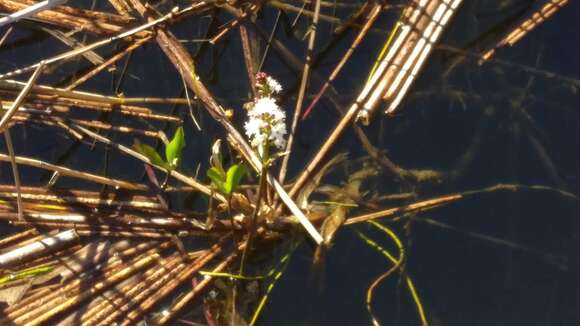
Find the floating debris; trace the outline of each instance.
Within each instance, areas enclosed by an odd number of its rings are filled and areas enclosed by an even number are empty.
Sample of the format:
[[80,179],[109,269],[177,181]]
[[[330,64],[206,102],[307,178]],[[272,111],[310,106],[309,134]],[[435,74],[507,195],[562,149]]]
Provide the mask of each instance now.
[[370,119],[382,100],[388,102],[384,113],[391,114],[397,108],[409,89],[432,50],[439,40],[445,27],[446,27],[462,0],[414,0],[407,5],[386,43],[383,52],[379,58],[377,67],[372,71],[366,84],[357,99],[357,104],[361,106],[357,119],[366,125],[370,124]]
[[507,46],[512,46],[521,40],[525,36],[556,13],[559,10],[568,4],[568,0],[547,0],[537,9],[529,9],[530,12],[524,15],[520,22],[515,23],[513,27],[509,29],[504,37],[495,45],[484,53],[480,59],[478,64],[483,64],[492,58],[498,49]]

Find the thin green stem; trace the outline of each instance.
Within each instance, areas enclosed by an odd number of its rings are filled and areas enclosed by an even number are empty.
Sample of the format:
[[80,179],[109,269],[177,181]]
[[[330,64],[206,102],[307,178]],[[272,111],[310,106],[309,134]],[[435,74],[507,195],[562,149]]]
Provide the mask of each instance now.
[[261,204],[264,194],[266,190],[267,180],[268,167],[269,153],[269,143],[267,142],[264,146],[262,161],[262,170],[260,175],[260,179],[256,203],[252,216],[249,222],[248,229],[248,236],[246,245],[242,254],[240,266],[239,275],[243,275],[244,268],[246,259],[251,246],[255,231],[256,220],[258,216],[260,209]]

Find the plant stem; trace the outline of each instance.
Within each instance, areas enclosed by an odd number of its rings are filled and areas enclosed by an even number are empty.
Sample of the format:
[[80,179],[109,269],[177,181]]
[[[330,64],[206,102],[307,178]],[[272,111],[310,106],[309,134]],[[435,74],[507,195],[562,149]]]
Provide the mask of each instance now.
[[248,236],[247,240],[246,245],[242,254],[241,260],[240,264],[239,275],[243,275],[244,267],[247,256],[247,254],[251,247],[253,238],[255,231],[256,220],[258,216],[260,209],[262,199],[266,190],[267,180],[269,153],[269,146],[268,142],[264,145],[262,170],[260,175],[260,179],[256,203],[256,205],[251,218],[249,222],[248,229]]

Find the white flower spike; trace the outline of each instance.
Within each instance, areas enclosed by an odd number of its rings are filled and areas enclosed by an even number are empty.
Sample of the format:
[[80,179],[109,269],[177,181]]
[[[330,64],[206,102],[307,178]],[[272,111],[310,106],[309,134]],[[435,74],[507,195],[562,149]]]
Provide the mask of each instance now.
[[278,105],[275,99],[270,95],[280,92],[282,89],[281,85],[274,79],[266,74],[262,72],[257,74],[256,79],[256,86],[259,91],[255,100],[248,112],[248,120],[244,125],[246,134],[250,140],[253,147],[257,149],[261,155],[266,144],[271,144],[281,150],[285,147],[287,130],[285,121],[287,116]]

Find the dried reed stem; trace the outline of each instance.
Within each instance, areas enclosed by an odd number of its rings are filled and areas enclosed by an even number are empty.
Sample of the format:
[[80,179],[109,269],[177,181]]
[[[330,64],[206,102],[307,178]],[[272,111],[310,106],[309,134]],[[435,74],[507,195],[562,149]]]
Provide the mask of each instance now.
[[[29,205],[34,209],[34,202],[41,204],[40,207],[44,204],[48,204],[52,203],[61,204],[61,210],[65,205],[78,206],[108,208],[112,208],[115,210],[122,208],[129,210],[141,210],[148,211],[152,213],[163,214],[167,216],[182,216],[180,214],[167,212],[163,207],[155,201],[155,197],[145,196],[141,196],[137,194],[132,194],[125,196],[118,194],[105,194],[97,192],[83,191],[71,189],[51,189],[32,187],[21,187],[22,194],[22,198],[28,201],[25,205]],[[11,199],[16,197],[14,186],[0,184],[0,198],[4,198]],[[123,200],[124,197],[128,199]]]
[[39,325],[48,321],[54,316],[67,310],[81,303],[89,298],[102,292],[117,283],[127,278],[156,261],[160,258],[158,254],[152,254],[154,255],[147,256],[113,274],[108,278],[93,284],[86,290],[75,296],[69,298],[47,311],[29,320],[27,318],[21,317],[14,320],[17,323],[26,321],[27,325]]
[[[54,25],[69,29],[75,31],[85,31],[96,34],[113,34],[119,32],[128,26],[134,20],[130,17],[127,17],[101,12],[64,6],[60,6],[51,10],[46,10],[36,13],[34,19]],[[26,9],[33,5],[37,4],[48,3],[46,1],[36,2],[33,0],[4,0],[0,2],[0,8],[4,11],[13,12]],[[47,1],[49,2],[55,2],[54,0]]]
[[81,318],[82,323],[88,325],[111,325],[119,317],[127,313],[136,305],[140,302],[151,296],[172,279],[178,276],[181,271],[187,266],[184,260],[178,252],[173,255],[159,262],[159,264],[145,272],[146,273],[133,283],[121,289],[121,294],[104,301],[92,311],[87,312],[86,316],[91,317],[84,320]]
[[371,9],[363,26],[355,38],[353,42],[349,48],[343,56],[321,88],[307,108],[304,113],[303,118],[304,119],[308,116],[328,88],[340,72],[345,64],[350,58],[358,46],[362,41],[376,20],[379,16],[381,12],[381,5],[375,4]]
[[0,268],[5,268],[11,265],[22,263],[23,261],[38,257],[47,253],[69,245],[79,240],[78,234],[73,230],[66,230],[54,236],[45,237],[42,239],[22,247],[0,255]]
[[388,209],[380,211],[349,218],[345,221],[344,225],[347,225],[364,222],[371,220],[382,218],[413,212],[419,211],[436,207],[445,204],[456,201],[465,197],[463,194],[452,194],[454,195],[449,195],[421,201],[404,206],[395,208]]
[[10,129],[4,130],[4,135],[10,159],[11,166],[13,174],[15,187],[17,195],[17,199],[18,217],[19,220],[24,220],[23,213],[23,207],[21,191],[21,185],[19,173],[15,158],[13,144],[10,133]]
[[564,6],[568,4],[568,0],[545,0],[543,5],[535,10],[527,14],[525,18],[508,31],[504,37],[490,48],[484,52],[477,63],[482,64],[490,60],[495,54],[498,49],[507,46],[512,46],[522,39],[522,38],[548,19]]
[[0,132],[4,132],[7,128],[7,126],[10,120],[16,112],[32,88],[35,82],[42,72],[45,63],[41,61],[40,63],[26,84],[23,88],[14,102],[13,102],[11,107],[5,112],[0,121]]
[[[176,302],[170,307],[165,312],[156,322],[160,325],[164,325],[172,319],[186,306],[208,286],[213,281],[213,277],[204,277],[204,279],[200,282],[190,291]],[[222,261],[214,268],[212,270],[213,273],[219,273],[226,269],[237,258],[237,254],[233,253],[226,258]]]
[[190,265],[179,273],[176,277],[170,280],[158,291],[143,301],[134,309],[125,316],[124,320],[120,324],[120,326],[127,326],[132,324],[141,318],[141,316],[158,302],[164,298],[174,290],[179,285],[185,281],[191,279],[192,275],[212,260],[219,254],[222,252],[223,240],[228,239],[230,236],[226,236],[221,239],[221,241],[210,248],[205,255],[202,256],[197,259]]
[[1,75],[0,74],[0,79],[4,79],[24,73],[38,68],[40,65],[44,64],[48,65],[59,61],[73,58],[79,55],[95,49],[118,40],[120,40],[147,30],[159,24],[167,21],[173,18],[179,11],[173,11],[162,17],[124,32],[118,34],[112,37],[104,39],[83,47],[66,52],[48,59],[43,60],[40,62],[27,67],[23,68]]
[[47,10],[60,5],[66,2],[68,0],[45,0],[29,6],[23,9],[13,13],[7,16],[0,18],[0,27],[4,26],[4,25],[19,21],[21,19],[25,19],[30,18],[38,13],[42,11]]
[[71,90],[76,88],[80,85],[96,75],[112,64],[113,64],[124,57],[128,54],[150,41],[151,35],[143,38],[136,41],[123,50],[117,53],[97,66],[95,67],[84,75],[80,77],[70,84],[64,89]]
[[313,51],[315,43],[320,12],[320,0],[317,0],[315,4],[314,16],[310,27],[310,31],[305,60],[302,72],[302,76],[297,99],[294,111],[292,122],[288,139],[285,150],[288,154],[283,157],[282,160],[279,176],[278,178],[280,183],[283,184],[286,176],[288,163],[290,158],[295,135],[300,118],[303,106],[304,98],[306,92],[306,88],[309,82],[310,72],[312,63]]
[[[26,157],[16,156],[15,159],[16,163],[35,167],[48,170],[55,171],[63,175],[70,176],[81,179],[97,183],[125,189],[136,190],[148,190],[149,188],[144,185],[120,180],[108,178],[101,176],[79,171],[38,160]],[[10,156],[5,154],[0,153],[0,161],[10,162]]]

